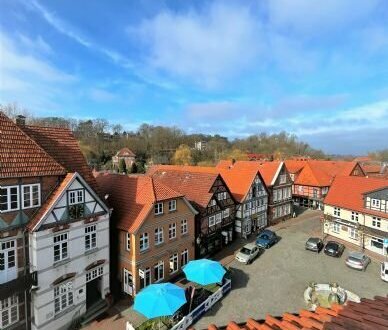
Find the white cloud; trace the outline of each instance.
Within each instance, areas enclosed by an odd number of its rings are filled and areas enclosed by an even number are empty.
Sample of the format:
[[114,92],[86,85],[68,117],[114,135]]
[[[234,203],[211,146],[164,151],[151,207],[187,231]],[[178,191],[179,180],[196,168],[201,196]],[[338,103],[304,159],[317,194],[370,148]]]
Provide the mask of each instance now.
[[20,77],[24,76],[23,81],[29,76],[48,81],[55,81],[66,82],[74,80],[74,76],[59,70],[52,65],[33,56],[20,53],[16,48],[14,43],[6,36],[0,33],[0,42],[1,46],[0,59],[1,57],[0,66],[0,70],[2,74],[11,73],[15,73]]
[[49,54],[51,54],[53,51],[50,45],[47,43],[45,41],[40,35],[38,36],[34,39],[32,39],[23,34],[19,33],[17,33],[17,37],[18,37],[22,45],[23,45],[28,49],[32,51],[41,52]]
[[58,109],[61,101],[68,96],[67,92],[67,88],[77,82],[78,78],[75,76],[59,69],[46,60],[42,60],[38,55],[29,55],[19,49],[15,43],[16,39],[12,39],[0,32],[0,43],[1,47],[0,58],[0,103],[7,103],[16,101],[31,110],[35,110],[40,112],[52,109]]
[[260,29],[259,21],[252,15],[248,8],[215,3],[200,12],[190,11],[183,13],[179,13],[168,11],[163,11],[151,19],[143,21],[137,28],[129,27],[127,30],[130,36],[137,36],[149,49],[149,64],[156,69],[160,69],[174,76],[187,78],[205,86],[213,86],[228,78],[233,77],[249,67],[254,61],[260,51],[260,40],[258,36]]
[[270,0],[268,3],[269,23],[276,29],[281,29],[285,31],[298,33],[300,36],[313,37],[322,37],[326,32],[338,31],[351,23],[359,22],[370,17],[369,15],[378,8],[378,4],[385,1],[377,0],[370,0],[366,1],[362,0],[328,0],[322,1],[300,0]]

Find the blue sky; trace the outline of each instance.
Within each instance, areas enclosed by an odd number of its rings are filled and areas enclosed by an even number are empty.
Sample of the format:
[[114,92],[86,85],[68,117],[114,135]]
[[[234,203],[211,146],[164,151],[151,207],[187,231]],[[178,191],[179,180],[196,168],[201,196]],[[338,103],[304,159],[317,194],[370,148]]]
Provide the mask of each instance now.
[[127,129],[135,129],[142,123],[176,125],[188,132],[217,133],[233,138],[263,132],[288,131],[326,152],[363,154],[369,151],[388,147],[388,3],[384,0],[336,0],[314,1],[307,0],[209,1],[84,1],[3,0],[0,16],[0,103],[17,102],[35,115],[75,117],[81,119],[101,117],[122,125]]

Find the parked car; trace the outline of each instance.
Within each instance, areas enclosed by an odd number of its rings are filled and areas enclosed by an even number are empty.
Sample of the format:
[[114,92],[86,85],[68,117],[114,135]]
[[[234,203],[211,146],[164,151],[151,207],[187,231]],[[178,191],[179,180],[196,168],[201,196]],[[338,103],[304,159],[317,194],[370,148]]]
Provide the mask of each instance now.
[[346,265],[354,269],[361,270],[365,271],[367,266],[371,261],[369,257],[364,254],[363,253],[354,251],[355,252],[350,252],[348,256],[345,261]]
[[386,282],[388,282],[388,262],[386,261],[381,263],[381,279]]
[[321,238],[312,237],[308,239],[305,245],[305,249],[308,250],[319,253],[322,249],[324,245],[324,244]]
[[345,248],[346,247],[342,244],[334,241],[328,241],[324,249],[324,253],[329,256],[336,257],[341,257],[342,254]]
[[251,263],[254,259],[260,255],[265,250],[258,246],[254,243],[248,243],[240,249],[240,250],[236,255],[235,257],[237,261],[247,264]]
[[264,230],[257,236],[256,240],[256,244],[261,247],[266,248],[266,249],[272,246],[278,242],[279,238],[275,233],[269,230]]

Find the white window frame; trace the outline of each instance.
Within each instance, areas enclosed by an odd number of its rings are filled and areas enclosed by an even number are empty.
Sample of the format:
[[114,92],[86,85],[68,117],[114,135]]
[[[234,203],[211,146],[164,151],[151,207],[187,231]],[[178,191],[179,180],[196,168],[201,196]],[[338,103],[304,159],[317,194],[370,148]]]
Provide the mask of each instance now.
[[154,207],[154,214],[157,215],[163,214],[163,203],[161,202],[159,202],[155,204]]
[[131,249],[131,234],[127,232],[126,235],[126,251],[130,251]]
[[184,235],[188,233],[188,223],[187,219],[183,219],[182,221],[181,219],[181,235]]
[[[156,283],[163,280],[164,278],[164,261],[160,260],[153,268],[154,268],[154,283]],[[161,269],[162,276],[160,276],[160,271]],[[159,275],[157,277],[159,278],[156,278],[155,274]]]
[[[141,288],[144,288],[151,284],[152,284],[152,274],[151,269],[152,268],[148,267],[144,269],[139,269],[140,284]],[[142,278],[140,275],[140,274],[142,271],[144,275]],[[147,282],[147,278],[148,276],[148,280]]]
[[84,203],[84,189],[74,189],[76,190],[72,190],[68,191],[69,197],[68,196],[68,201],[69,205],[75,205]]
[[281,174],[279,177],[279,184],[285,184],[287,182],[287,178],[286,174]]
[[356,240],[358,240],[358,230],[356,228],[350,227],[349,226],[348,231],[349,238]]
[[73,306],[74,302],[73,285],[72,281],[66,281],[65,283],[61,283],[55,286],[54,289],[54,313],[57,314]]
[[337,207],[334,207],[334,211],[332,212],[334,212],[334,216],[336,216],[340,217],[341,215],[341,208]]
[[376,208],[380,208],[380,200],[375,198],[373,198],[372,197],[371,202],[372,207]]
[[[384,249],[383,243],[383,239],[381,238],[375,237],[371,237],[370,242],[370,246],[376,249]],[[381,243],[382,247],[380,248],[381,247],[377,247],[371,243],[373,242],[378,243],[380,245]]]
[[17,240],[8,240],[0,242],[0,284],[4,279],[7,282],[17,278]]
[[341,224],[337,222],[333,222],[332,231],[333,232],[338,234],[339,233],[340,233],[341,228]]
[[381,228],[381,218],[375,217],[373,217],[372,220],[372,227],[379,228]]
[[[6,200],[5,204],[7,205],[6,209],[2,210],[0,208],[0,213],[12,212],[13,211],[19,210],[20,206],[19,187],[18,185],[13,185],[11,186],[0,186],[0,190],[3,189],[7,190],[6,191]],[[11,207],[12,203],[13,203],[11,200],[11,192],[10,194],[11,189],[15,189],[16,187],[16,194],[17,198],[16,202],[17,206],[14,208]]]
[[103,275],[103,266],[99,266],[101,267],[96,267],[91,270],[89,270],[86,274],[86,282],[89,282]]
[[149,247],[149,236],[147,232],[140,234],[139,243],[139,249],[141,252],[146,251]]
[[230,216],[230,210],[231,209],[227,208],[223,210],[223,218],[226,218]]
[[214,226],[216,222],[215,221],[215,216],[213,215],[214,216],[209,216],[208,221],[208,225],[209,227]]
[[97,248],[97,228],[96,224],[91,224],[93,225],[86,226],[85,229],[85,251],[93,250],[93,249]]
[[19,321],[19,304],[18,297],[17,295],[13,295],[1,300],[0,301],[0,328],[3,329],[16,323]]
[[357,212],[352,211],[351,215],[351,219],[354,221],[358,221],[358,219],[359,213]]
[[154,231],[154,243],[155,245],[159,245],[163,243],[164,241],[164,234],[163,227],[156,227]]
[[170,274],[172,274],[178,271],[179,269],[179,262],[178,253],[174,253],[174,254],[170,256],[169,260],[170,266]]
[[[41,184],[37,183],[36,184],[22,185],[22,207],[23,209],[27,209],[37,207],[39,207],[41,203],[41,194],[40,185]],[[38,191],[37,192],[38,196],[37,197],[37,203],[34,204],[34,200],[35,200],[33,197],[34,193],[33,191],[34,187],[37,187]],[[28,194],[30,198],[26,199],[26,194],[25,189],[29,189],[28,190],[27,196]],[[25,202],[28,201],[30,205],[26,206],[25,207]]]
[[216,214],[216,219],[215,223],[218,224],[222,222],[222,212],[220,212]]
[[175,239],[177,235],[176,230],[176,223],[174,222],[175,223],[170,223],[169,226],[169,240],[174,239]]
[[181,254],[181,267],[182,267],[188,263],[189,261],[189,253],[188,249],[185,249]]
[[171,200],[168,202],[169,212],[172,212],[177,210],[177,202],[174,198],[174,200]]
[[[68,242],[69,234],[68,232],[64,232],[53,236],[53,240],[54,244],[53,247],[53,251],[54,263],[56,263],[65,260],[69,258],[69,246]],[[59,256],[56,260],[56,254],[55,252],[57,247],[59,248],[59,254],[57,254]]]
[[210,206],[215,206],[216,204],[216,200],[213,198],[210,202]]

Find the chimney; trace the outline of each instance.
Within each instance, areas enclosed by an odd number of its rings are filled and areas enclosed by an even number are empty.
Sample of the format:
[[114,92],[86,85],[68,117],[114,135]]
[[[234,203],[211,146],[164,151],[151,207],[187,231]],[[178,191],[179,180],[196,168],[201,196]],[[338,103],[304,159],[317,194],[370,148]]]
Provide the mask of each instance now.
[[25,125],[25,121],[26,117],[22,115],[18,115],[16,118],[16,124],[21,127],[24,127]]

